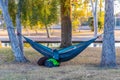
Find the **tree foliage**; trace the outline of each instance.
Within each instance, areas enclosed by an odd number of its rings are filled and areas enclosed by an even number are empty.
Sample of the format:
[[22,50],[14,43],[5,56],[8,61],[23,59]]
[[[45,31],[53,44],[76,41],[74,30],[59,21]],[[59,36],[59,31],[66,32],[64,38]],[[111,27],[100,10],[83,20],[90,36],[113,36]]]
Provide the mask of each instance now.
[[17,6],[15,2],[15,0],[9,0],[8,7],[9,13],[11,18],[14,25],[15,27],[16,23],[15,25],[16,18],[16,14]]
[[[102,16],[98,16],[98,31],[102,31],[104,26],[104,12],[100,12],[102,13],[98,13]],[[89,26],[91,29],[91,31],[94,31],[94,22],[93,17],[89,17],[88,21],[89,25]]]
[[87,19],[89,15],[88,9],[88,5],[89,1],[87,0],[83,1],[81,0],[77,1],[75,0],[73,1],[72,2],[72,9],[73,7],[72,11],[73,9],[72,14],[72,24],[73,30],[76,30],[78,27],[79,26],[86,21],[87,21]]
[[[56,23],[58,22],[59,8],[60,7],[59,4],[60,1],[56,0],[23,0],[21,15],[22,24],[24,27],[25,28],[30,28],[34,29],[44,27],[44,25],[47,25],[48,26],[52,24],[52,23]],[[88,17],[90,17],[92,13],[91,12],[89,9],[88,11],[89,7],[90,6],[88,6],[90,2],[89,0],[72,0],[72,26],[74,30],[78,28],[78,26],[82,24],[83,23],[88,20]],[[15,25],[15,16],[14,16],[16,13],[16,0],[9,0],[9,11],[11,16],[14,23]],[[65,0],[60,0],[64,2],[61,3],[65,3],[65,6],[68,7],[69,7],[69,4],[66,2],[69,0],[63,1]],[[102,5],[102,0],[100,0],[99,6],[101,11]],[[103,20],[103,16],[98,18],[100,20],[100,24],[103,23],[102,18]],[[64,14],[67,14],[69,12],[67,8]],[[102,13],[103,12],[100,12],[100,16]]]
[[[22,24],[25,28],[27,26],[28,28],[28,26],[32,27],[36,26],[40,24],[48,25],[49,24],[55,23],[58,19],[58,1],[56,0],[23,0],[22,8],[21,12],[21,16]],[[16,8],[17,4],[16,6],[16,0],[10,0],[9,3],[9,12],[14,23],[15,24],[16,11],[17,7]]]

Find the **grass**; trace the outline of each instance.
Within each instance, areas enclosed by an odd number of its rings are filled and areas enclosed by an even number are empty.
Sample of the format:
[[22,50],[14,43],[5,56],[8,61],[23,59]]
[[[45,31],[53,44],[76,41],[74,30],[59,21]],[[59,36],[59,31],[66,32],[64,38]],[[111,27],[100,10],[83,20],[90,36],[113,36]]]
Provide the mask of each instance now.
[[[42,56],[31,48],[26,48],[24,49],[25,53],[25,56],[32,62],[30,63],[14,63],[12,62],[14,58],[13,57],[12,52],[10,48],[0,48],[0,80],[120,80],[120,75],[119,77],[120,72],[120,68],[118,64],[118,68],[114,69],[103,69],[99,67],[100,60],[101,54],[101,48],[88,48],[85,50],[78,56],[70,61],[62,63],[60,67],[51,68],[47,68],[43,66],[38,66],[36,63],[38,59]],[[119,65],[120,61],[120,49],[118,48],[116,49],[117,57],[117,62]]]

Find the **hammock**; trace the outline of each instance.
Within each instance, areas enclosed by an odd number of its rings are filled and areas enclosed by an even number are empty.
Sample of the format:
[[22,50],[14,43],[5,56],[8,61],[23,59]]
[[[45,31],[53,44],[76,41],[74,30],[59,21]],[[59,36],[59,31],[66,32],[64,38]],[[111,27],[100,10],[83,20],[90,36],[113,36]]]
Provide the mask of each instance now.
[[32,40],[24,36],[23,36],[27,43],[28,42],[32,47],[33,48],[46,57],[51,58],[57,59],[59,62],[62,62],[70,60],[77,56],[79,54],[85,49],[93,42],[98,38],[98,36],[87,41],[82,42],[75,45],[69,46],[69,47],[57,50],[57,49],[54,50],[50,48],[36,42],[35,42]]

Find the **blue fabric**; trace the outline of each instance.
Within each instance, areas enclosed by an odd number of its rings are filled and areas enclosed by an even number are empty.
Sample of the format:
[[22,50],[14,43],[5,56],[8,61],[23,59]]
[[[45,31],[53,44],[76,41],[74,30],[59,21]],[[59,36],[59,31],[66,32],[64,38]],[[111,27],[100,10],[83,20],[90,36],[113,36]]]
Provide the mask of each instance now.
[[69,47],[60,49],[59,51],[58,49],[60,55],[62,53],[68,51],[74,48],[75,49],[77,45],[81,45],[86,42],[81,42],[75,45],[73,45]]
[[74,58],[75,57],[79,54],[85,49],[93,42],[99,37],[94,38],[89,40],[75,45],[65,48],[58,50],[56,49],[52,50],[52,49],[40,44],[35,42],[30,39],[29,39],[26,37],[24,37],[27,42],[36,50],[40,53],[49,58],[53,58],[61,62],[67,61]]
[[59,60],[59,53],[57,49],[54,49],[53,52],[53,58],[57,60]]
[[59,56],[60,57],[59,61],[62,62],[67,61],[72,59],[78,55],[85,49],[93,42],[98,38],[93,38],[95,39],[92,39],[83,43],[79,45],[78,43],[78,45],[74,45],[74,48],[71,49],[67,51],[61,52]]
[[27,41],[25,42],[28,42],[30,44],[32,48],[33,48],[40,53],[49,58],[52,58],[53,55],[51,54],[53,53],[52,49],[49,48],[45,46],[33,41],[30,39],[26,37],[23,38]]

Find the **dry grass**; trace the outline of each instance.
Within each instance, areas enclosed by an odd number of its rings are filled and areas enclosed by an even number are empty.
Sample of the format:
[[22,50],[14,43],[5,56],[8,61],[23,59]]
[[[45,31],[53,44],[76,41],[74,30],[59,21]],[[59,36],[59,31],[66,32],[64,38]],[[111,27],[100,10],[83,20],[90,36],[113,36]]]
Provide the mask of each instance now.
[[[19,63],[12,63],[13,58],[11,50],[8,48],[0,48],[0,80],[120,80],[120,68],[118,64],[118,68],[114,69],[103,69],[99,67],[100,60],[101,54],[101,48],[88,48],[84,51],[78,56],[70,61],[62,63],[60,67],[51,68],[47,68],[42,66],[38,66],[36,63],[36,61],[43,55],[41,55],[32,49],[30,48],[25,48],[25,54],[27,58],[28,59],[32,62],[30,63],[25,63],[27,64]],[[118,48],[116,49],[117,55],[117,63],[120,63],[119,61],[120,57],[120,48]]]

